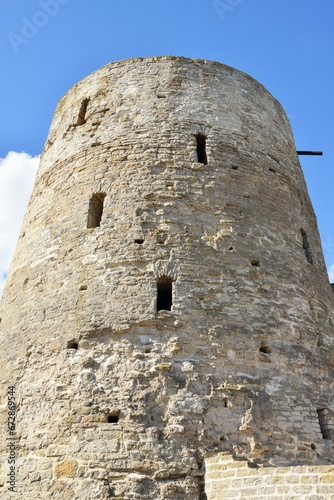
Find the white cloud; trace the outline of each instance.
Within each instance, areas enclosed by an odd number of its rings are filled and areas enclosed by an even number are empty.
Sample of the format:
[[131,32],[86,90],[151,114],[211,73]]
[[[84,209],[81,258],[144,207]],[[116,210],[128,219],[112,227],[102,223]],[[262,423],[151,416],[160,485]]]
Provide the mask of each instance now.
[[24,213],[29,199],[39,162],[39,157],[32,157],[26,153],[9,152],[5,158],[0,158],[0,298],[1,296],[4,283],[19,234]]
[[334,283],[334,264],[333,264],[329,266],[328,271],[329,279],[330,283]]

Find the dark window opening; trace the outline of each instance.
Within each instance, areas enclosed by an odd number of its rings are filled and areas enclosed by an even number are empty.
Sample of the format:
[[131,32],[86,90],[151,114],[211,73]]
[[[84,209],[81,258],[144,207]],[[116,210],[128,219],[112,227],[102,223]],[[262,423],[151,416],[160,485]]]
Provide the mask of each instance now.
[[331,437],[330,427],[328,416],[328,410],[326,409],[318,409],[317,411],[320,429],[323,439],[330,439]]
[[260,264],[259,261],[260,260],[254,259],[251,260],[251,265],[257,267],[259,267]]
[[157,311],[164,310],[170,311],[172,306],[172,279],[169,277],[163,276],[158,279],[157,286]]
[[228,406],[228,399],[225,397],[223,400],[224,407],[227,408]]
[[137,244],[141,245],[143,244],[145,240],[142,238],[137,238],[139,239],[135,239],[134,242]]
[[81,285],[79,289],[79,291],[86,291],[88,289],[87,285]]
[[72,349],[77,350],[79,345],[80,344],[76,341],[69,341],[67,344],[67,349]]
[[89,202],[89,206],[87,224],[87,228],[95,228],[100,226],[103,210],[104,200],[106,195],[103,193],[95,193],[91,198]]
[[302,246],[306,257],[309,263],[313,264],[313,257],[310,248],[306,231],[304,229],[300,229],[302,237]]
[[88,98],[87,98],[82,101],[77,121],[77,125],[82,125],[86,123],[86,119],[85,118],[89,100]]
[[113,412],[115,413],[108,414],[106,419],[107,421],[107,423],[118,423],[119,419],[119,412]]
[[207,163],[206,144],[206,137],[202,134],[198,133],[195,137],[196,137],[197,147],[197,154],[198,162],[203,164],[206,165]]

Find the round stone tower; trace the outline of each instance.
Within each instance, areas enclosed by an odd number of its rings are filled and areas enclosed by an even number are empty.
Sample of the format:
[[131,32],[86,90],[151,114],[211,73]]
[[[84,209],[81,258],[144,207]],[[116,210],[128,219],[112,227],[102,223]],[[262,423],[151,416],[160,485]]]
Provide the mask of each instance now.
[[[218,63],[172,56],[114,62],[88,76],[64,95],[55,112],[1,304],[1,419],[3,440],[1,498],[8,498],[8,439],[14,442],[16,487],[24,499],[194,499],[205,498],[205,456],[226,451],[255,465],[325,464],[333,461],[333,297],[328,281],[317,228],[288,120],[280,104],[255,80],[241,72]],[[13,396],[15,400],[15,428],[6,425]]]

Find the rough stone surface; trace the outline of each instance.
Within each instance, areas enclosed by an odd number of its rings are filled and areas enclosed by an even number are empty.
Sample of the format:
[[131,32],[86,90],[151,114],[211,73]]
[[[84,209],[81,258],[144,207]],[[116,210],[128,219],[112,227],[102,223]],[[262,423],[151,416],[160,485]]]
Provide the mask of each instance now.
[[252,500],[268,499],[273,500],[285,500],[289,499],[302,500],[334,500],[334,465],[274,467],[249,468],[248,463],[244,461],[236,461],[228,454],[219,453],[212,457],[208,457],[205,461],[205,485],[207,500],[227,500],[231,499]]
[[[317,227],[298,159],[289,123],[280,104],[253,78],[219,63],[170,57],[118,61],[100,69],[73,87],[58,103],[2,299],[0,347],[2,464],[0,498],[7,498],[7,386],[15,386],[17,401],[17,487],[23,499],[198,499],[205,496],[204,460],[207,455],[229,451],[237,458],[262,466],[324,465],[333,462],[333,297],[326,273]],[[157,310],[157,282],[172,287],[172,310]],[[206,137],[206,158],[198,143],[197,134]]]

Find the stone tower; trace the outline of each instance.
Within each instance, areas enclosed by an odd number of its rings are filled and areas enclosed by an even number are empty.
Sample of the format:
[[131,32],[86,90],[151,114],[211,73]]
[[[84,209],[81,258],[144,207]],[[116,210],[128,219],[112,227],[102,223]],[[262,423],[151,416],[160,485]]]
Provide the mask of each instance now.
[[213,62],[172,57],[156,57],[111,63],[79,82],[61,100],[55,113],[1,303],[1,382],[2,476],[0,498],[8,498],[8,387],[15,394],[15,468],[17,490],[23,499],[178,499],[225,498],[224,493],[210,494],[206,484],[205,458],[227,453],[256,467],[322,466],[333,462],[333,298],[326,272],[314,213],[311,205],[287,117],[279,103],[256,81],[238,70]]

